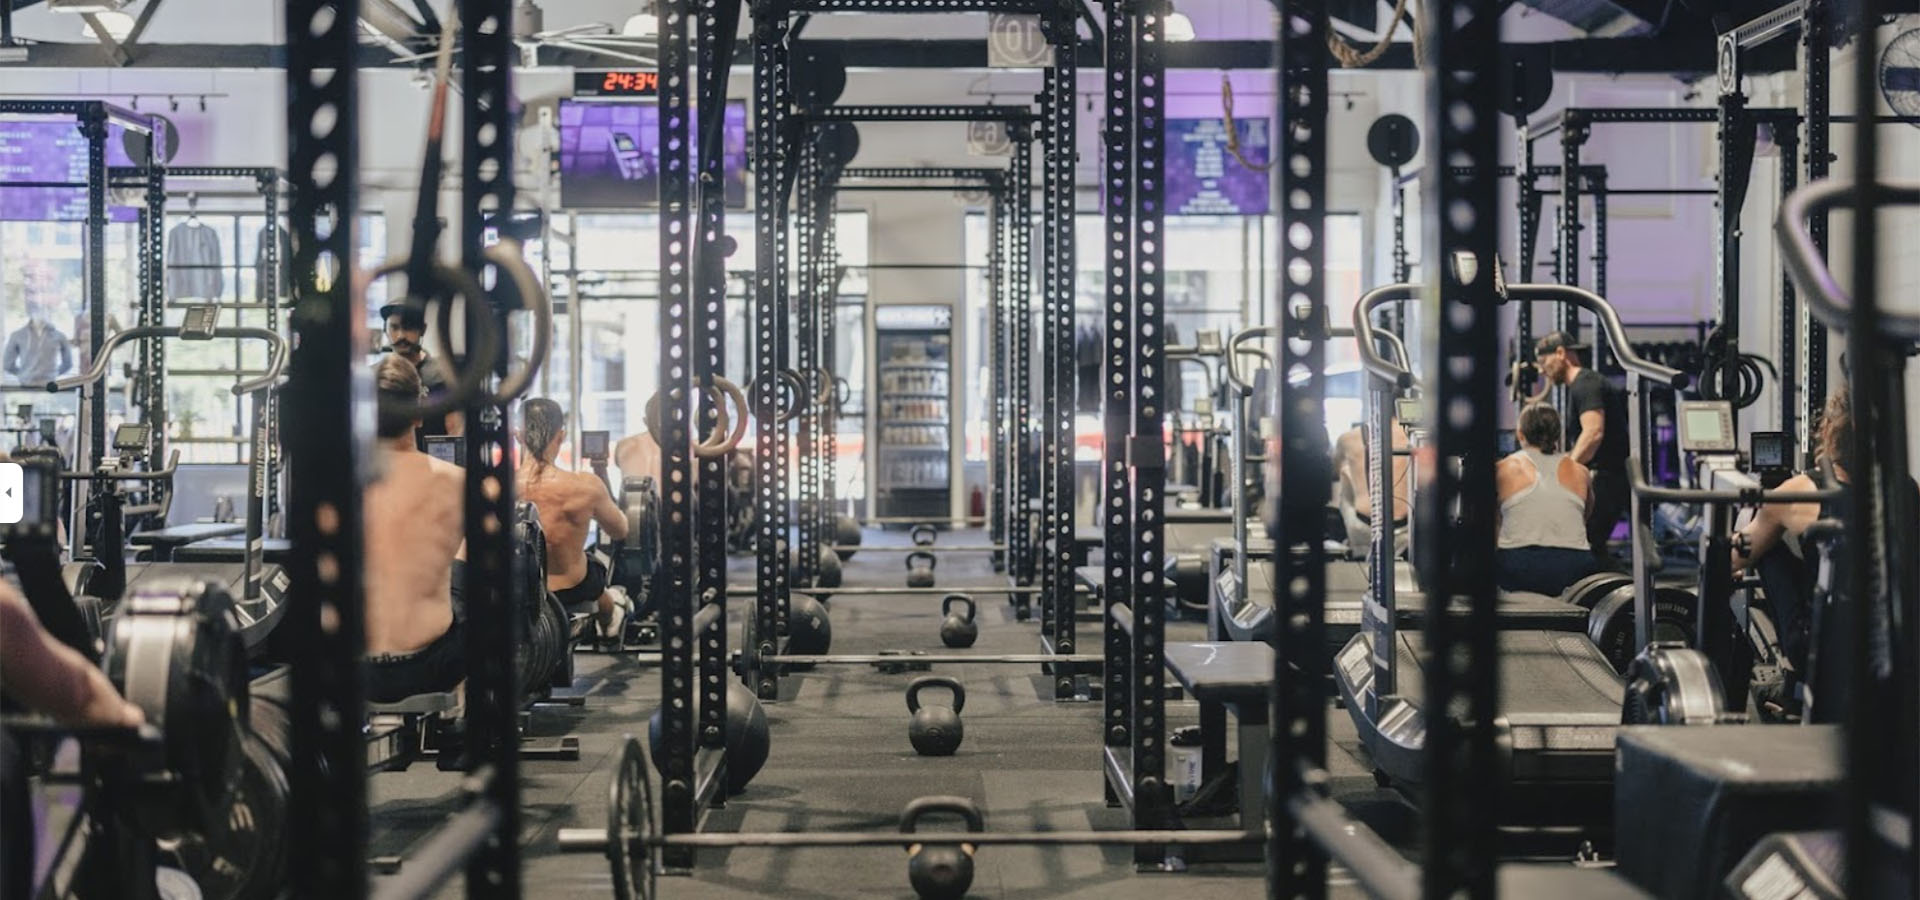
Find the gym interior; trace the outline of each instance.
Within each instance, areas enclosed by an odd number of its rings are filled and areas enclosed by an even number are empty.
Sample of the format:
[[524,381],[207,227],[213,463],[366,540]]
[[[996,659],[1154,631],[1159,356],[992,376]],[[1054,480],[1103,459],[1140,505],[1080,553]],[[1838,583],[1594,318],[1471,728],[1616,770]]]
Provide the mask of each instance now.
[[1293,898],[1883,898],[1920,896],[1920,557],[1910,367],[1920,345],[1920,18],[1913,0],[1718,0],[1712,3],[1377,0],[0,0],[0,691],[0,900],[20,898]]

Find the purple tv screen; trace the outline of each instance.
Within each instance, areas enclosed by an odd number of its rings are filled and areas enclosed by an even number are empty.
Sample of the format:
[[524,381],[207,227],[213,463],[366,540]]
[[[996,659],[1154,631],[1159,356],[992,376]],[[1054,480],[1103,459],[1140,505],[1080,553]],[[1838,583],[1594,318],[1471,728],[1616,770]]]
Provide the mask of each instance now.
[[[1245,166],[1228,151],[1225,121],[1218,117],[1199,119],[1168,119],[1165,124],[1167,182],[1165,196],[1167,213],[1177,215],[1265,215],[1270,207],[1268,171]],[[1241,155],[1256,166],[1264,166],[1270,158],[1270,124],[1268,119],[1236,119]]]
[[[659,206],[659,109],[656,103],[569,101],[560,104],[560,165],[562,206],[575,209],[627,209]],[[743,209],[747,203],[746,164],[746,107],[743,101],[729,101],[725,110],[723,144],[724,189],[726,206]]]
[[[86,183],[89,144],[74,121],[46,119],[0,119],[0,221],[85,221],[89,207],[86,188],[14,186],[19,182],[52,183]],[[104,144],[108,166],[132,166],[122,146],[123,126],[110,122]],[[138,212],[133,207],[108,206],[109,219],[118,222],[137,222]]]

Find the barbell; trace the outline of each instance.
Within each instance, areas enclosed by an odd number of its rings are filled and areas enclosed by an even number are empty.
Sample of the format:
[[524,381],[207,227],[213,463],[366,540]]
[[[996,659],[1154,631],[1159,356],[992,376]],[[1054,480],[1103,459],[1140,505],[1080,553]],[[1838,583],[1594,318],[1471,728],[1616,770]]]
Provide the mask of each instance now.
[[655,851],[666,847],[711,848],[765,847],[770,848],[830,847],[939,846],[1204,845],[1256,843],[1265,839],[1261,833],[1242,830],[1136,830],[905,832],[809,832],[663,833],[655,823],[652,792],[644,747],[636,737],[627,735],[610,784],[606,828],[561,828],[556,838],[561,852],[603,852],[611,865],[615,897],[624,900],[648,900],[654,896],[660,863]]

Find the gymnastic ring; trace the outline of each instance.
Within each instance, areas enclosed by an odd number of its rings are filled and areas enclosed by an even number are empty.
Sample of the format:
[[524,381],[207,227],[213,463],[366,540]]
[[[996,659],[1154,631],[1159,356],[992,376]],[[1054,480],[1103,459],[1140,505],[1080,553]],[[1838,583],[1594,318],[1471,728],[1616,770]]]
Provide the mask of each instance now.
[[[788,399],[783,409],[777,394],[774,412],[770,415],[764,410],[756,409],[756,413],[771,420],[778,425],[784,425],[796,418],[805,408],[806,398],[804,383],[798,373],[790,369],[782,369],[775,372],[777,381],[784,383]],[[759,377],[748,382],[746,393],[750,396],[757,396]]]
[[518,239],[506,238],[483,251],[483,259],[496,265],[502,278],[511,278],[521,301],[521,308],[531,314],[533,319],[533,339],[527,362],[523,367],[506,375],[493,395],[494,402],[505,405],[522,396],[532,384],[535,376],[549,358],[552,329],[552,311],[551,298],[525,260]]
[[[743,438],[749,421],[749,411],[746,399],[740,387],[724,376],[712,375],[710,390],[714,390],[719,397],[731,398],[738,418],[733,424],[732,434],[724,440],[716,442],[711,440],[695,447],[695,456],[705,459],[722,457],[732,452]],[[718,416],[715,435],[723,434],[728,422],[725,410],[725,402],[717,400],[715,406]]]
[[[438,305],[438,330],[435,336],[435,349],[449,374],[449,389],[442,397],[412,404],[380,398],[379,407],[391,414],[402,414],[411,419],[426,420],[463,410],[472,399],[482,394],[485,381],[501,348],[501,336],[495,320],[487,314],[487,294],[471,273],[433,261],[427,269],[439,285],[448,287],[464,301],[467,329],[475,350],[466,357],[470,362],[462,368],[457,362],[448,342],[454,306],[449,296],[435,298],[432,291],[420,301],[424,305]],[[412,261],[403,258],[382,264],[371,273],[368,284],[409,269]],[[417,298],[420,286],[409,283],[406,298]]]

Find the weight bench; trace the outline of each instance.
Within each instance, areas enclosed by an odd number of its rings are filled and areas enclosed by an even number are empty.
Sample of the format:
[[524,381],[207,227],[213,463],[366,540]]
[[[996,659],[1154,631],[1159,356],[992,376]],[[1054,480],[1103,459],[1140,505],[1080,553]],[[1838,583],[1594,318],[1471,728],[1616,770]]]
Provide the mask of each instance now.
[[237,522],[210,522],[206,523],[191,523],[140,532],[132,535],[128,539],[129,545],[146,550],[149,560],[157,562],[173,562],[176,551],[189,544],[216,538],[224,538],[245,534],[246,524]]
[[1226,768],[1226,717],[1229,712],[1239,721],[1236,730],[1239,755],[1238,807],[1242,826],[1251,833],[1263,828],[1265,758],[1268,751],[1269,694],[1273,679],[1274,655],[1268,643],[1243,642],[1170,642],[1165,644],[1164,657],[1166,668],[1200,703],[1202,744],[1202,781],[1207,784]]
[[431,749],[427,745],[427,738],[431,733],[430,724],[438,721],[457,707],[457,696],[453,691],[414,695],[392,703],[367,703],[368,721],[366,728],[368,772],[404,771],[414,762],[426,757]]
[[[173,550],[172,559],[179,562],[243,562],[246,550],[245,537],[219,537],[191,543]],[[291,540],[284,538],[261,538],[263,562],[284,566],[291,555]]]

